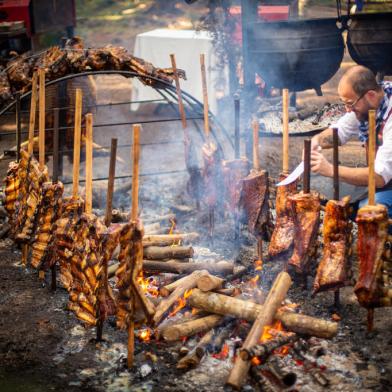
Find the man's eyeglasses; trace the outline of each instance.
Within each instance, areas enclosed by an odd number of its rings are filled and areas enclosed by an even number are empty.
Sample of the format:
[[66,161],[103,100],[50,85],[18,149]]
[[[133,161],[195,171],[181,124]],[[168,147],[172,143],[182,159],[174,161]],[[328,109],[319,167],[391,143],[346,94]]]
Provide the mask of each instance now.
[[368,91],[371,91],[369,90],[366,91],[358,97],[355,101],[351,103],[345,102],[344,101],[342,102],[346,108],[352,110],[359,101],[365,96]]

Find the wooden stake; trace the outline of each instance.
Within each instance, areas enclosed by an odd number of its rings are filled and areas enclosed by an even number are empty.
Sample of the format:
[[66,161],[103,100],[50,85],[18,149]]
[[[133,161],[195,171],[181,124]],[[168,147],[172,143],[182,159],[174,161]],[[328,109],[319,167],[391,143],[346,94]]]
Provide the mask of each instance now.
[[134,124],[133,127],[133,166],[132,189],[132,201],[131,220],[136,221],[138,217],[138,204],[139,182],[139,170],[140,148],[140,131],[141,127],[140,124]]
[[21,139],[21,108],[20,97],[20,93],[17,93],[16,96],[16,147],[16,160],[18,163],[20,159]]
[[108,228],[111,223],[112,219],[112,203],[114,190],[115,168],[116,164],[117,142],[117,138],[111,138],[111,143],[110,162],[109,169],[108,183],[107,194],[106,206],[105,219],[105,224]]
[[22,264],[25,269],[27,266],[28,253],[29,249],[29,245],[26,243],[25,242],[22,246]]
[[45,73],[44,69],[39,69],[39,165],[41,170],[43,170],[45,163]]
[[253,167],[256,171],[260,171],[259,156],[259,122],[255,119],[252,123],[253,137]]
[[59,170],[59,110],[58,108],[54,108],[53,113],[54,118],[53,135],[53,167],[52,172],[53,174],[52,179],[52,183],[55,184],[58,182]]
[[368,118],[369,124],[368,157],[369,174],[368,187],[368,205],[375,205],[375,174],[374,165],[376,150],[376,145],[375,122],[375,110],[369,110]]
[[283,160],[282,165],[283,173],[286,174],[289,172],[289,93],[288,89],[283,89],[282,93],[283,113]]
[[170,54],[171,63],[173,71],[176,88],[178,103],[182,124],[183,129],[187,128],[186,116],[182,99],[182,96],[180,84],[178,75],[176,63],[175,56],[174,54]]
[[80,162],[80,153],[81,131],[81,126],[82,104],[82,93],[81,89],[76,89],[75,106],[75,112],[74,135],[74,144],[73,167],[73,186],[72,193],[73,197],[77,197],[78,195],[79,178]]
[[30,108],[29,126],[28,141],[28,155],[32,155],[33,151],[34,141],[34,137],[35,123],[36,117],[37,95],[37,73],[34,73],[32,79],[31,99]]
[[[128,333],[128,341],[127,345],[128,351],[127,360],[127,364],[128,368],[132,368],[134,361],[134,335],[135,337],[134,330],[135,324],[132,316],[130,322],[129,320]],[[132,313],[134,310],[133,308]]]
[[92,114],[88,113],[85,117],[86,121],[86,184],[85,188],[86,192],[85,199],[85,211],[88,215],[92,213],[92,189],[93,183],[92,181],[93,169],[93,118]]
[[306,193],[310,193],[310,165],[311,145],[311,141],[309,140],[304,140],[304,163],[303,184],[303,192]]
[[209,114],[208,116],[209,110],[208,98],[207,83],[206,79],[205,58],[205,54],[200,54],[200,61],[201,71],[202,85],[203,97],[204,119],[204,128],[205,134],[208,140],[210,128],[209,127]]

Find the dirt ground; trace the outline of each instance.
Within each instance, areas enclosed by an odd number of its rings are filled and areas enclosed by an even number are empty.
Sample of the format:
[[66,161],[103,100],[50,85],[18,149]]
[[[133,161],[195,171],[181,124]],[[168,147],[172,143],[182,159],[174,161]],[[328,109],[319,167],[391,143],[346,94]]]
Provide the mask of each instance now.
[[[93,330],[85,330],[71,312],[66,311],[67,293],[62,287],[52,293],[49,287],[49,275],[43,285],[39,280],[36,271],[20,266],[21,252],[8,240],[2,240],[0,246],[0,392],[83,391],[224,391],[223,385],[231,364],[230,360],[210,363],[207,359],[199,369],[185,374],[175,369],[180,345],[153,341],[149,343],[136,342],[136,366],[128,372],[126,368],[126,335],[116,329],[113,320],[109,320],[104,331],[104,343],[95,343]],[[381,391],[392,390],[392,362],[390,356],[392,345],[392,308],[375,309],[375,332],[367,333],[365,323],[366,311],[358,305],[352,286],[341,290],[342,308],[338,311],[332,308],[332,293],[323,293],[312,299],[300,285],[294,284],[288,295],[292,301],[299,304],[304,314],[331,319],[333,313],[338,313],[341,318],[338,335],[326,344],[327,354],[324,359],[331,385],[324,389],[302,382],[296,390]],[[156,18],[141,10],[137,18],[123,18],[119,23],[121,31],[114,29],[114,24],[105,19],[80,20],[77,31],[89,43],[97,46],[111,43],[133,48],[133,40],[137,33],[165,26],[191,25],[203,8],[198,8],[189,15],[189,9],[182,5],[176,14],[158,14]],[[180,175],[173,180],[162,177],[141,181],[141,201],[144,212],[166,212],[173,205],[192,204],[185,192],[184,177]],[[254,258],[254,241],[245,235],[241,249],[233,248],[232,221],[227,215],[218,218],[216,230],[217,239],[211,250],[229,259],[248,266]],[[149,146],[150,150],[142,156],[142,170],[149,171],[184,167],[181,143],[165,151],[164,160],[152,159],[162,155],[162,146]],[[276,138],[261,139],[260,154],[262,167],[268,167],[272,177],[276,177],[281,166],[281,140]],[[299,104],[320,103],[336,100],[336,86],[341,74],[352,62],[347,55],[339,73],[323,87],[324,97],[318,98],[312,90],[297,95]],[[100,102],[109,101],[113,98],[127,100],[130,93],[129,82],[100,79],[98,94]],[[362,147],[356,141],[341,150],[342,163],[351,165],[363,163],[364,155]],[[97,121],[116,121],[129,120],[129,109],[124,107],[115,110],[103,109],[97,115]],[[108,146],[110,138],[115,135],[125,144],[130,143],[130,131],[120,127],[97,135],[97,142]],[[206,216],[202,213],[179,219],[178,228],[199,230],[206,225]],[[285,260],[265,263],[262,285],[267,290]],[[303,138],[299,137],[290,139],[290,166],[294,167],[299,161]],[[159,129],[160,141],[177,139],[181,130],[163,126]],[[130,170],[127,164],[128,149],[124,148],[118,153],[125,162],[118,165],[118,174],[127,174]],[[107,168],[107,156],[95,161],[98,174],[105,175]],[[157,128],[150,127],[144,137],[146,142],[153,140]],[[201,249],[210,246],[204,236],[197,246]],[[1,149],[10,147],[13,143],[7,140],[0,142]],[[0,175],[4,176],[7,162],[2,162]],[[71,168],[68,164],[64,175],[69,178]],[[245,391],[258,390],[252,385],[247,385]]]

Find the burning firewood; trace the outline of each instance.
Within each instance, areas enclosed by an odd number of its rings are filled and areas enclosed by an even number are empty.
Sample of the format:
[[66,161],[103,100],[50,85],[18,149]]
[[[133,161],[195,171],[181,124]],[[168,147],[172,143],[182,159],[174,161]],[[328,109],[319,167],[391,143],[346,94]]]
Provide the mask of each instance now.
[[[291,278],[287,273],[281,272],[275,280],[271,289],[263,306],[263,311],[259,313],[243,345],[241,350],[248,350],[257,344],[265,326],[271,325],[277,311],[285,297],[288,290],[291,284]],[[236,361],[227,381],[227,384],[237,389],[240,389],[246,378],[251,365],[249,361],[244,361],[241,357],[237,357]]]
[[[250,321],[254,321],[259,313],[263,311],[263,306],[250,301],[246,301],[217,293],[210,292],[204,293],[197,289],[193,289],[188,301],[190,306],[207,312],[234,317]],[[338,327],[338,323],[315,318],[305,315],[292,312],[283,308],[278,310],[275,316],[276,320],[282,321],[283,326],[288,330],[300,334],[325,338],[331,338],[336,335]]]
[[313,287],[313,295],[321,291],[330,290],[335,290],[345,285],[348,279],[348,269],[347,262],[351,252],[352,238],[351,229],[352,225],[349,220],[349,196],[341,201],[330,200],[327,204],[324,217],[323,228],[323,257],[319,265]]
[[207,350],[208,346],[212,340],[214,335],[214,330],[211,330],[205,334],[200,340],[196,346],[185,356],[178,361],[177,365],[177,369],[188,369],[194,367],[198,365],[205,354]]

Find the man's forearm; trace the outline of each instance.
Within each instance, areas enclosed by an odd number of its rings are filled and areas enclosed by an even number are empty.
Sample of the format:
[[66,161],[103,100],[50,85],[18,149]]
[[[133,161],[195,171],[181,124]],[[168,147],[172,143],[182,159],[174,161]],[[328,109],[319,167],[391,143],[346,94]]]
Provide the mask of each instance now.
[[[354,168],[342,166],[339,166],[339,177],[341,181],[354,185],[359,186],[368,186],[369,171],[368,167],[360,168]],[[382,188],[385,184],[383,177],[375,173],[376,188]]]
[[[333,131],[330,127],[314,137],[316,143],[322,147],[320,148],[327,149],[332,148],[333,146]],[[339,140],[339,145],[341,145],[340,141]]]

